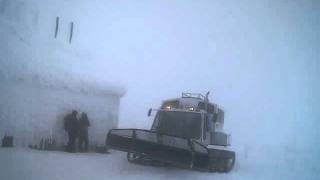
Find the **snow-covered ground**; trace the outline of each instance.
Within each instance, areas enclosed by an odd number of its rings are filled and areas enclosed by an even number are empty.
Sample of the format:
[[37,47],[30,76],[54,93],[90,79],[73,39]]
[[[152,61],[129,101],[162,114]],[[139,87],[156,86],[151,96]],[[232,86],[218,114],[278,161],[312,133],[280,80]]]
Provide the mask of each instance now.
[[221,179],[225,180],[238,179],[253,180],[262,179],[300,179],[313,179],[315,180],[320,178],[320,167],[317,162],[317,152],[293,152],[287,151],[286,153],[273,149],[264,149],[258,153],[248,152],[244,153],[240,152],[234,170],[229,173],[212,173],[193,171],[170,167],[155,167],[132,164],[127,162],[125,153],[113,151],[109,154],[85,153],[75,153],[40,151],[22,148],[0,148],[0,180],[6,180],[17,179],[21,180],[25,179],[44,180],[57,180],[61,179],[68,180],[75,180],[128,179],[132,180],[167,179]]
[[[163,99],[176,97],[182,92],[204,92],[211,90],[211,100],[225,107],[225,130],[232,135],[237,154],[237,163],[235,169],[229,174],[208,173],[165,167],[147,167],[127,163],[125,153],[112,151],[111,154],[70,154],[62,152],[43,152],[20,148],[6,149],[0,148],[0,180],[23,179],[37,179],[41,180],[62,179],[196,179],[320,179],[320,134],[319,127],[320,85],[319,81],[320,63],[319,29],[320,1],[272,1],[268,0],[224,1],[170,1],[134,2],[130,1],[44,0],[0,0],[0,83],[3,87],[7,79],[23,83],[41,82],[47,87],[58,87],[87,92],[99,93],[107,91],[128,92],[121,102],[119,128],[150,128],[152,120],[145,118],[148,107],[157,108]],[[11,103],[12,107],[8,113],[2,113],[10,106],[0,98],[0,130],[5,121],[20,127],[20,124],[10,122],[7,117],[19,115],[15,107],[26,107],[36,109],[33,103]],[[54,38],[54,28],[56,17],[60,17],[61,23],[59,36]],[[70,21],[75,23],[74,36],[71,45],[68,41]],[[56,111],[34,111],[44,116],[54,116]],[[12,85],[12,90],[26,90],[18,86]],[[27,129],[27,121],[21,121],[23,129]],[[121,88],[123,83],[128,88]],[[3,92],[0,97],[6,97]]]

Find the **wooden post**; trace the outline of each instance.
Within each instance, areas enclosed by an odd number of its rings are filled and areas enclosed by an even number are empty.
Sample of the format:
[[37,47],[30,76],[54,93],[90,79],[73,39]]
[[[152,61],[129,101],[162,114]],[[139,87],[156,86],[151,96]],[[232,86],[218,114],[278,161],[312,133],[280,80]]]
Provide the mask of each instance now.
[[73,28],[74,24],[75,23],[71,22],[70,27],[69,41],[69,43],[71,43],[73,35]]
[[56,21],[55,32],[55,36],[53,37],[57,38],[59,26],[59,17],[56,17]]

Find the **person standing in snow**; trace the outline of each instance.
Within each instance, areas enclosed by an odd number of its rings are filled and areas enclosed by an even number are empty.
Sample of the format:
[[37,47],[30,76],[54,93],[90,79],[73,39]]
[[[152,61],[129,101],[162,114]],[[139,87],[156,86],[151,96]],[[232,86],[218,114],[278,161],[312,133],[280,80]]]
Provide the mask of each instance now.
[[84,145],[84,151],[87,152],[88,150],[88,142],[89,144],[88,135],[88,128],[90,125],[90,124],[87,114],[83,112],[81,115],[81,118],[79,120],[79,142],[78,147],[79,145],[79,151],[83,151],[83,143]]
[[78,135],[78,126],[77,111],[73,109],[71,114],[67,114],[64,118],[64,128],[65,130],[68,134],[68,140],[67,149],[65,149],[69,152],[75,152],[75,142]]

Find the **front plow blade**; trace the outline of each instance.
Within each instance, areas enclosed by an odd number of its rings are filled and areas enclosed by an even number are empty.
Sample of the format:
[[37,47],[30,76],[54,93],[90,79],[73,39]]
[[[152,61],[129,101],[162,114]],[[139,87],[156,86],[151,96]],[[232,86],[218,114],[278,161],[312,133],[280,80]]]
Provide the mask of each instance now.
[[108,132],[106,143],[108,147],[121,151],[141,154],[147,158],[161,162],[170,164],[181,167],[199,169],[207,169],[209,161],[207,148],[202,145],[194,140],[162,134],[153,131],[138,129],[113,129]]

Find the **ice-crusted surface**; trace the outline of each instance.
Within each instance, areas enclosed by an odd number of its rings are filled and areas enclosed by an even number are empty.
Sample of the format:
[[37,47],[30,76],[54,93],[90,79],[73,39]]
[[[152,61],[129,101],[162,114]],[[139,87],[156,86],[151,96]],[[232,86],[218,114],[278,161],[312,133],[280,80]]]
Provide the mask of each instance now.
[[[28,62],[29,63],[23,64],[25,63],[20,61],[16,62],[11,60],[6,62],[2,61],[0,69],[0,81],[13,81],[21,83],[32,84],[37,84],[41,85],[45,87],[56,89],[66,89],[70,91],[85,93],[89,94],[106,95],[114,95],[123,96],[125,92],[125,88],[121,86],[112,84],[112,83],[84,75],[73,74],[69,72],[65,72],[60,70],[53,70],[44,66],[40,64]],[[27,67],[29,64],[36,65],[39,70]]]
[[115,128],[118,123],[119,99],[125,92],[125,88],[120,83],[115,81],[111,82],[112,78],[105,78],[103,74],[97,75],[92,68],[92,62],[89,56],[83,55],[76,49],[66,45],[60,42],[56,42],[52,36],[46,37],[50,32],[43,34],[47,28],[42,29],[46,21],[40,18],[46,17],[47,13],[43,13],[41,17],[38,17],[39,10],[37,5],[42,3],[31,3],[31,1],[12,1],[2,0],[0,3],[0,36],[1,40],[0,57],[0,96],[1,100],[0,105],[0,137],[7,133],[14,136],[14,144],[26,146],[32,144],[39,143],[41,138],[47,138],[52,136],[57,140],[59,145],[65,145],[66,135],[63,129],[63,117],[73,109],[83,112],[87,112],[92,125],[89,130],[91,140],[91,144],[96,144],[100,145],[104,144],[106,132],[111,128]]
[[[38,25],[45,26],[41,28],[36,28],[40,17],[33,17],[38,16],[39,12],[38,8],[41,7],[41,3],[34,3],[17,0],[13,1],[1,0],[2,9],[0,15],[0,32],[1,36],[0,61],[0,81],[17,81],[25,83],[30,83],[41,84],[47,87],[60,89],[65,88],[73,91],[82,92],[93,94],[112,94],[122,96],[125,92],[125,87],[119,82],[112,81],[112,78],[105,78],[103,74],[96,74],[92,68],[94,63],[90,56],[83,54],[77,49],[63,43],[55,41],[53,37],[47,37],[51,33],[45,33],[46,36],[42,35],[43,31],[47,31],[46,27],[49,26],[43,21]],[[18,11],[15,15],[10,11]],[[44,12],[43,16],[47,17]]]
[[0,93],[1,97],[0,106],[0,137],[6,134],[14,136],[14,144],[17,146],[26,146],[30,144],[39,144],[41,138],[54,137],[60,147],[66,143],[67,137],[65,132],[63,129],[63,119],[66,114],[71,112],[71,109],[75,109],[81,112],[85,112],[88,114],[91,124],[89,131],[90,144],[95,145],[104,145],[106,134],[109,129],[117,127],[119,106],[120,101],[118,96],[114,95],[100,95],[83,93],[71,91],[68,89],[57,89],[34,84],[27,84],[19,82],[2,82],[2,86],[0,86]]

